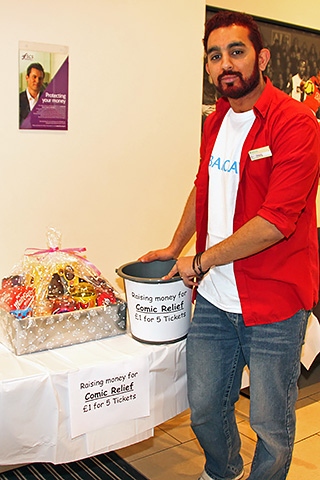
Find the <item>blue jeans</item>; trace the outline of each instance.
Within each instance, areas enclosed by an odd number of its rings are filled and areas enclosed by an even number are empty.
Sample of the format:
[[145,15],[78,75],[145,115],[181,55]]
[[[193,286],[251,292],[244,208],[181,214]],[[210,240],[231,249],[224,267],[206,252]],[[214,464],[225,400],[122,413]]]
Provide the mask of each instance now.
[[235,404],[239,397],[243,367],[247,364],[250,370],[250,423],[257,436],[257,443],[249,480],[282,480],[286,478],[291,461],[295,430],[295,405],[298,393],[297,382],[300,372],[300,358],[309,312],[302,310],[289,319],[271,324],[246,327],[241,314],[228,313],[218,309],[198,294],[194,316],[187,339],[187,356],[188,394],[191,413],[191,425],[204,451],[206,460],[205,469],[209,476],[216,480],[227,480],[235,478],[243,469],[243,461],[240,455],[240,438],[235,418]]

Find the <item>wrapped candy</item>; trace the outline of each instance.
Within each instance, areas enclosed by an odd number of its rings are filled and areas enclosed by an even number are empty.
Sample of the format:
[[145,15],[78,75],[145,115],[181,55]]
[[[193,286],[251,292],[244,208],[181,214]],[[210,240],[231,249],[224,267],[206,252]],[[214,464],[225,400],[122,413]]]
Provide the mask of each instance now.
[[113,304],[117,302],[116,293],[106,279],[102,277],[100,271],[84,256],[85,248],[61,248],[61,234],[51,227],[47,234],[47,249],[27,249],[21,262],[10,277],[3,279],[0,294],[0,306],[14,315],[16,310],[21,317],[25,309],[25,315],[39,316],[90,308],[97,306]]
[[101,273],[85,256],[86,248],[61,248],[61,234],[51,227],[47,234],[47,249],[27,249],[20,263],[15,266],[10,276],[3,278],[0,291],[0,341],[17,355],[95,340],[124,333],[126,329],[126,304]]

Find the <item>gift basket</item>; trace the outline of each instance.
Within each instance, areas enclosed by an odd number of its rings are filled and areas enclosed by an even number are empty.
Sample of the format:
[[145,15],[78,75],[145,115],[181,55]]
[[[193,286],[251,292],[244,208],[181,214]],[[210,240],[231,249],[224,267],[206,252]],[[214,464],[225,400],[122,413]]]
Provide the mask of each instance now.
[[47,249],[27,249],[20,263],[14,267],[10,275],[2,280],[0,292],[0,340],[5,346],[18,355],[90,341],[125,333],[126,329],[126,304],[101,273],[85,256],[86,248],[61,248],[61,234],[51,227],[47,234]]

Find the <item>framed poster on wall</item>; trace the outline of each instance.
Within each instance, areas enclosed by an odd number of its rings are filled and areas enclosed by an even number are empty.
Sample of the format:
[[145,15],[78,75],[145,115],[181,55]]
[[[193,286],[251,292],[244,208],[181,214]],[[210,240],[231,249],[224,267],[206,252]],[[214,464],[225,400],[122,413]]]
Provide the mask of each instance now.
[[68,48],[64,46],[35,43],[33,42],[19,41],[19,128],[22,130],[68,130],[68,79],[69,67]]

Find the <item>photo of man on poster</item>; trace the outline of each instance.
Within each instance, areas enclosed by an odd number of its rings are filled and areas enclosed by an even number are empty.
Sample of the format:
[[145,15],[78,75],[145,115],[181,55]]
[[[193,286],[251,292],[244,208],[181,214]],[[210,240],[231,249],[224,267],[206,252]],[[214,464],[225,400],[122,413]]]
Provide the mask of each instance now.
[[44,81],[45,73],[43,67],[40,63],[32,63],[27,67],[26,78],[27,86],[25,90],[20,93],[19,98],[19,126],[23,121],[29,114],[36,104],[44,90]]

